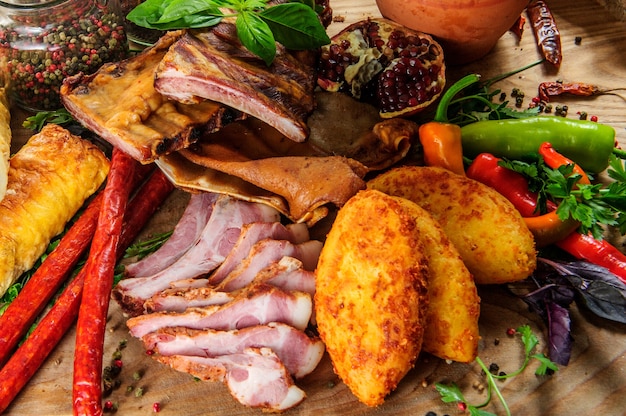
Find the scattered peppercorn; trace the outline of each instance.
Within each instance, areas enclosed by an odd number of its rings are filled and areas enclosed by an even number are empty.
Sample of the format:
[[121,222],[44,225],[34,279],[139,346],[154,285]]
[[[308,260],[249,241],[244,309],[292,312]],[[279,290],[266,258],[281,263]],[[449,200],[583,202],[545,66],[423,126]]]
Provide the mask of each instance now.
[[595,122],[599,121],[598,120],[598,117],[596,115],[592,115],[594,116],[591,116],[590,121]]
[[584,111],[582,112],[578,112],[579,118],[581,120],[586,120],[588,115],[586,111],[585,113]]
[[437,413],[432,411],[428,411],[425,415],[426,416],[437,416]]
[[160,404],[159,402],[155,402],[153,405],[153,412],[157,413],[160,412],[161,408]]
[[574,42],[576,45],[580,45],[582,42],[582,37],[580,36],[576,36],[574,40]]
[[506,332],[508,336],[514,336],[517,332],[515,328],[510,327],[508,328],[507,328]]
[[494,341],[494,345],[496,346],[500,344],[500,340],[499,338],[495,338]]
[[489,367],[489,371],[493,374],[497,373],[499,369],[499,366],[495,363],[491,363]]
[[105,62],[121,60],[127,56],[128,46],[122,18],[114,13],[109,13],[106,7],[94,7],[92,2],[69,1],[45,14],[39,9],[26,12],[16,12],[12,22],[0,28],[0,54],[4,56],[0,70],[9,76],[11,95],[20,106],[33,110],[55,110],[61,107],[59,92],[63,79],[81,72],[87,74],[93,73]]

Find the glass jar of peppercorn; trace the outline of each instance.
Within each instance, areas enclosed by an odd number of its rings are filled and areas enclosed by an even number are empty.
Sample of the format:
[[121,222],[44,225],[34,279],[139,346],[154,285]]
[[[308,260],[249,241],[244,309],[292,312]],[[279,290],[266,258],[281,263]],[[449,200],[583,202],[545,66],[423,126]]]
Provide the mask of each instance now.
[[123,17],[120,13],[118,0],[0,0],[0,70],[4,74],[14,103],[30,111],[56,110],[62,106],[59,95],[59,90],[64,78],[80,73],[90,74],[94,72],[105,62],[122,60],[128,56],[128,46]]

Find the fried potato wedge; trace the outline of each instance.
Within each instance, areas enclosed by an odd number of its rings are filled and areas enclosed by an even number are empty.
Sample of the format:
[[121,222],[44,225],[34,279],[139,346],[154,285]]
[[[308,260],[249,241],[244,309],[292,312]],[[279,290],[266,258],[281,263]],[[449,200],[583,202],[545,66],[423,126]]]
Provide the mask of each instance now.
[[362,403],[372,407],[382,404],[386,396],[397,387],[398,383],[413,366],[421,350],[428,299],[428,267],[422,240],[415,219],[417,205],[406,200],[389,196],[374,190],[358,192],[340,209],[328,235],[320,256],[316,273],[315,311],[320,335],[325,343],[336,373]]
[[479,330],[478,323],[480,312],[480,300],[473,277],[465,265],[458,251],[437,221],[423,208],[416,206],[414,218],[422,240],[429,270],[429,279],[428,290],[429,304],[426,316],[424,336],[422,350],[443,359],[466,363],[474,360],[478,352]]
[[376,177],[368,182],[368,188],[411,200],[430,212],[441,225],[449,238],[458,250],[464,262],[478,284],[497,284],[521,280],[529,276],[535,269],[537,256],[533,237],[519,213],[506,198],[487,186],[476,181],[441,168],[431,167],[406,166],[392,169]]

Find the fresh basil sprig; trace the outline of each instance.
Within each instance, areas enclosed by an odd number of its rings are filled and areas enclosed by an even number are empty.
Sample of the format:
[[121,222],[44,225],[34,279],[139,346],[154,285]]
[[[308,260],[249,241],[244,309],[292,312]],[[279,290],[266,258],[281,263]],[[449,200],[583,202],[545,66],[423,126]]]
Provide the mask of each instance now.
[[135,7],[127,16],[128,20],[142,27],[159,30],[192,29],[210,27],[218,24],[225,18],[234,17],[238,38],[246,48],[262,59],[267,65],[271,64],[276,54],[276,41],[289,49],[298,50],[316,49],[331,42],[315,10],[315,3],[310,0],[294,1],[273,6],[268,6],[268,0],[148,0]]

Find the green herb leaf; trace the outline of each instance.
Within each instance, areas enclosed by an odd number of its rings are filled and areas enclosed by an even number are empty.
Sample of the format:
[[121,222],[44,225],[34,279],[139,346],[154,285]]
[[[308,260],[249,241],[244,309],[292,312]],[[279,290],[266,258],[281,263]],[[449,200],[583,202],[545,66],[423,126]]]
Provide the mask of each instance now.
[[322,25],[320,25],[318,17],[314,10],[310,7],[301,3],[287,3],[268,8],[261,12],[259,16],[270,28],[276,40],[289,49],[300,50],[314,49],[330,43],[330,39]]
[[205,0],[171,0],[171,1],[163,3],[163,9],[159,5],[160,17],[154,23],[160,26],[164,24],[183,20],[188,16],[204,13],[211,15],[223,16],[221,11],[211,3]]
[[261,58],[267,65],[271,64],[276,54],[276,46],[274,37],[270,28],[258,15],[251,12],[246,11],[241,13],[237,16],[236,23],[236,27],[239,38],[244,46],[253,53]]
[[297,50],[314,49],[331,42],[316,12],[315,3],[311,0],[291,2],[268,7],[268,0],[147,0],[137,6],[127,15],[127,19],[139,26],[159,30],[166,30],[211,27],[221,22],[224,17],[234,16],[238,36],[243,45],[270,65],[276,54],[276,40],[287,48]]
[[622,160],[618,159],[615,155],[611,155],[607,172],[608,176],[614,180],[607,185],[603,183],[581,184],[577,183],[580,178],[580,174],[573,174],[573,165],[565,165],[555,169],[549,168],[540,157],[535,160],[524,161],[514,160],[503,160],[500,165],[526,176],[529,183],[529,189],[539,194],[538,200],[541,214],[546,212],[546,201],[550,200],[556,203],[558,207],[556,212],[561,220],[572,218],[582,223],[579,230],[582,234],[590,232],[597,240],[602,240],[606,225],[618,227],[621,234],[626,234],[626,169]]
[[465,402],[464,396],[459,387],[454,383],[447,385],[440,383],[436,383],[435,386],[436,390],[439,392],[442,401],[446,403],[455,402]]
[[543,354],[535,354],[530,357],[537,359],[541,363],[539,367],[536,369],[535,374],[538,375],[545,375],[549,373],[549,371],[558,371],[558,366]]
[[38,132],[43,128],[45,124],[51,123],[61,125],[71,124],[76,122],[72,115],[64,108],[51,111],[42,111],[26,118],[22,125],[25,128]]
[[525,353],[528,356],[534,349],[538,343],[538,340],[528,325],[524,325],[517,328],[516,330],[521,336],[522,341],[524,345]]

